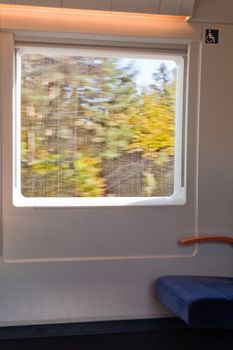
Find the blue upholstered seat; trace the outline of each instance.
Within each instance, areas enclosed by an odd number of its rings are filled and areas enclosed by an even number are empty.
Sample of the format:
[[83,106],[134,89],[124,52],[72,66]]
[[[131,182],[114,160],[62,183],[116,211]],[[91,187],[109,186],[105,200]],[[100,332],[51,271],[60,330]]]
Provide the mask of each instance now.
[[213,277],[191,276],[165,276],[157,279],[155,286],[155,292],[158,299],[177,316],[185,321],[190,327],[205,328],[218,328],[233,329],[233,278],[227,277]]

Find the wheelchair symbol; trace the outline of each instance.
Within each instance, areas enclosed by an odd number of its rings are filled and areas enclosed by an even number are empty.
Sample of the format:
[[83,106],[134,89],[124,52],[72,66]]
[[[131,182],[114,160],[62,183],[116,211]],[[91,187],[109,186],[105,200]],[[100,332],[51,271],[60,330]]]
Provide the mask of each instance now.
[[217,29],[206,29],[205,36],[205,43],[210,44],[218,44],[219,40],[219,30]]
[[216,41],[214,36],[211,31],[212,30],[208,30],[208,32],[206,36],[206,42],[209,43],[215,43]]

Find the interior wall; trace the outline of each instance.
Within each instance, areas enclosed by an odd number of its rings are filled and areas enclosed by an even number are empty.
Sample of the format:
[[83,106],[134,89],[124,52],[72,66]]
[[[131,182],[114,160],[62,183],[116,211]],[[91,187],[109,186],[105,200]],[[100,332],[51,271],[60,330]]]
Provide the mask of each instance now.
[[[188,137],[191,154],[188,154],[188,181],[189,185],[188,202],[192,209],[192,214],[187,215],[181,220],[175,209],[171,217],[166,209],[162,212],[155,209],[139,208],[135,210],[114,209],[101,211],[89,210],[73,213],[70,218],[75,222],[74,215],[82,221],[83,239],[88,238],[85,243],[95,250],[95,233],[104,230],[99,238],[99,247],[110,253],[116,243],[121,251],[127,249],[126,254],[137,254],[144,250],[145,256],[115,259],[90,259],[78,260],[30,261],[21,258],[25,253],[24,244],[17,235],[17,226],[23,218],[19,210],[17,214],[6,199],[10,197],[10,187],[6,185],[10,173],[3,171],[3,236],[6,240],[6,229],[12,224],[14,229],[11,239],[12,256],[7,261],[2,259],[0,263],[1,282],[0,287],[0,325],[78,321],[162,317],[170,314],[153,297],[153,283],[160,275],[175,274],[232,275],[232,248],[224,245],[205,245],[196,249],[178,247],[176,241],[183,236],[195,229],[202,233],[232,234],[233,230],[232,214],[233,200],[233,171],[232,158],[233,140],[232,136],[233,120],[230,116],[233,108],[231,93],[232,89],[233,73],[232,67],[233,53],[231,42],[233,27],[227,24],[219,26],[212,22],[211,28],[220,29],[218,45],[205,44],[205,31],[211,25],[203,23],[202,42],[190,43],[188,68],[189,72],[188,84]],[[11,111],[11,101],[0,106],[4,131],[10,121],[5,118]],[[12,50],[9,38],[12,34],[0,33],[1,50]],[[117,228],[129,233],[126,244],[123,236],[117,241]],[[6,86],[1,86],[3,100],[10,99]],[[9,144],[7,133],[2,132],[4,147]],[[4,151],[3,162],[10,170],[10,162]],[[38,248],[49,258],[46,244]],[[70,244],[65,239],[54,243],[60,250],[60,244]],[[2,81],[6,81],[6,72],[0,69]],[[109,240],[108,231],[115,232],[114,240]],[[1,68],[11,62],[1,62]],[[89,226],[85,229],[85,221],[90,221]],[[163,225],[164,219],[168,222],[168,227]],[[42,236],[46,239],[46,232],[41,232]],[[17,257],[19,247],[22,255]],[[32,227],[31,232],[32,241],[34,232]],[[103,225],[103,220],[107,220],[107,225]],[[156,256],[150,256],[156,250]],[[40,234],[38,226],[35,231]],[[175,232],[173,228],[172,222],[176,228]],[[14,257],[20,258],[14,262]]]
[[233,22],[233,2],[230,0],[195,0],[192,17],[192,21],[212,22],[213,23],[227,23],[232,24]]

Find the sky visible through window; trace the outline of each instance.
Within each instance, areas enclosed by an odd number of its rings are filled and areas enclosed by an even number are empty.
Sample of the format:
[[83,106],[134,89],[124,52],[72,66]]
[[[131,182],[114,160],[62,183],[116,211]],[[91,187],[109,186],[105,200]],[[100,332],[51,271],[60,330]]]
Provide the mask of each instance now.
[[120,66],[127,66],[131,64],[132,64],[133,67],[138,73],[135,78],[135,81],[139,90],[141,90],[144,88],[148,88],[149,85],[154,83],[153,75],[159,68],[162,64],[166,64],[167,70],[171,71],[176,68],[176,64],[175,62],[170,60],[148,59],[139,59],[125,58],[120,60]]

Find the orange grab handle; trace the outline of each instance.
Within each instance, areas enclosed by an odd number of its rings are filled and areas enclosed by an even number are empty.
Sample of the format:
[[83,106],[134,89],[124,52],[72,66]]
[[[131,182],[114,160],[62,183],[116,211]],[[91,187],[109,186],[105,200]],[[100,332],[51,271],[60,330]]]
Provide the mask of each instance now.
[[184,238],[179,240],[179,243],[183,245],[186,245],[198,243],[215,242],[224,243],[228,243],[233,244],[233,237],[225,236],[206,235],[202,235],[204,236],[193,236]]

